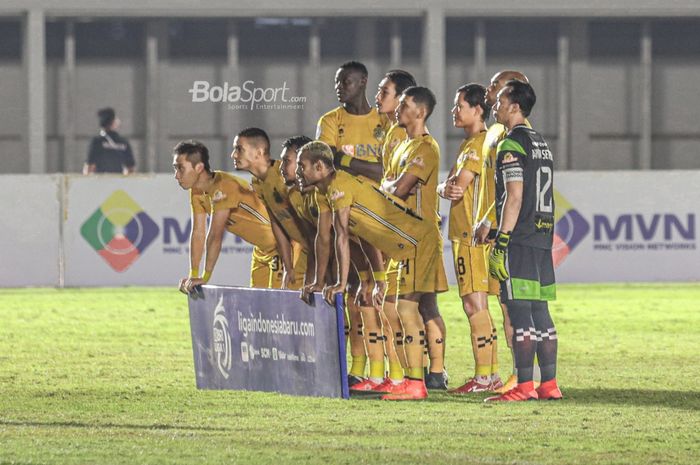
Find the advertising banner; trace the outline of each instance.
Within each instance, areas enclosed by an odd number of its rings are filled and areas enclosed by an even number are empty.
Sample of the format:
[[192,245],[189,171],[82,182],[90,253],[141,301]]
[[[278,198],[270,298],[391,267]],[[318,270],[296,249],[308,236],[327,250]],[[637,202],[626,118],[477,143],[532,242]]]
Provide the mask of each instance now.
[[342,302],[339,298],[335,307],[328,305],[317,293],[314,305],[310,306],[300,300],[298,292],[230,287],[204,286],[188,299],[197,388],[202,389],[222,389],[268,391],[297,395],[333,397],[348,397]]
[[[189,194],[178,186],[172,175],[158,175],[108,176],[67,176],[64,208],[65,282],[66,286],[165,285],[176,286],[179,279],[189,273],[189,241],[191,225],[190,217]],[[219,258],[210,282],[231,285],[249,286],[249,275],[252,246],[234,235],[226,233]]]
[[[28,286],[175,286],[189,271],[190,210],[188,193],[180,188],[170,174],[121,176],[37,175],[2,175],[3,193],[0,204],[4,214],[0,222],[0,276],[3,287]],[[553,253],[558,282],[649,282],[696,281],[700,279],[700,253],[698,249],[698,202],[700,195],[700,171],[608,171],[604,172],[557,172],[554,177],[555,199],[555,240]],[[210,284],[245,286],[249,285],[252,245],[227,232]],[[447,237],[450,202],[441,198],[440,208],[444,241],[444,261],[450,282],[455,283],[450,242]]]
[[0,198],[0,275],[1,281],[0,287],[46,286],[60,286],[60,266],[61,228],[60,213],[61,199],[60,190],[63,177],[59,175],[2,175],[2,191]]

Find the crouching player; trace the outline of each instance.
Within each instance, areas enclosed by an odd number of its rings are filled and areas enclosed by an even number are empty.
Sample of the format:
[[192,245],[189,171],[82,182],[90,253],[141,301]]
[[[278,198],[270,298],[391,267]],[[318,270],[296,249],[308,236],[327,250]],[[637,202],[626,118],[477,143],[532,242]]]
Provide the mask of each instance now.
[[308,265],[313,259],[313,255],[308,253],[310,231],[298,216],[289,201],[289,191],[280,171],[280,161],[271,159],[269,137],[265,131],[259,128],[247,128],[238,133],[234,140],[231,156],[235,169],[250,172],[254,178],[252,185],[267,209],[272,223],[272,229],[284,270],[283,289],[301,289],[307,274],[313,272],[313,267]]
[[481,177],[484,161],[482,148],[486,134],[485,120],[490,110],[484,101],[486,89],[478,84],[469,84],[458,88],[452,112],[454,126],[463,129],[466,137],[460,147],[457,159],[446,180],[437,187],[439,195],[451,201],[448,236],[452,243],[455,273],[458,281],[458,290],[470,325],[472,350],[475,364],[475,375],[463,385],[449,392],[456,394],[464,394],[498,389],[503,385],[497,373],[497,333],[488,309],[487,299],[489,287],[488,272],[488,252],[486,246],[474,244],[473,231],[478,219],[483,182]]
[[[189,293],[195,286],[208,283],[220,254],[224,233],[227,230],[254,245],[251,266],[251,287],[280,288],[282,277],[281,269],[269,218],[264,206],[247,181],[221,171],[212,171],[209,162],[209,152],[205,144],[191,140],[178,143],[173,150],[173,167],[175,171],[175,179],[182,188],[190,191],[191,217],[190,258],[190,276],[180,280],[179,287],[180,292]],[[200,264],[204,255],[204,272],[200,275]],[[207,231],[207,216],[212,217]]]
[[[335,295],[343,292],[347,283],[350,265],[350,235],[358,238],[368,257],[376,259],[371,263],[376,273],[382,265],[381,254],[396,260],[421,258],[416,263],[417,269],[430,268],[430,264],[439,258],[441,244],[439,231],[433,217],[424,220],[407,207],[400,199],[382,192],[368,182],[341,171],[336,171],[333,166],[333,154],[329,146],[317,140],[303,147],[298,159],[298,171],[308,185],[313,185],[326,195],[332,209],[338,272],[337,282],[323,291],[327,300],[332,301]],[[388,400],[409,400],[427,398],[427,392],[423,377],[423,350],[425,331],[417,301],[399,301],[399,311],[403,325],[404,343],[408,366],[406,380],[382,398]],[[374,295],[375,304],[380,304],[384,297],[386,282],[377,277]],[[419,296],[426,284],[422,282],[420,274],[415,274],[415,290]]]
[[[514,331],[512,342],[517,370],[518,383],[516,387],[498,396],[488,398],[487,401],[518,401],[538,399],[562,399],[556,380],[557,333],[548,308],[548,301],[556,298],[555,280],[552,256],[554,199],[553,192],[553,156],[541,134],[526,126],[525,121],[537,99],[530,84],[511,79],[498,94],[495,110],[496,119],[508,129],[508,135],[498,144],[496,170],[496,211],[499,223],[498,235],[489,259],[489,271],[501,284],[501,298],[506,305]],[[535,390],[533,380],[534,355],[537,355],[541,372],[541,385]]]

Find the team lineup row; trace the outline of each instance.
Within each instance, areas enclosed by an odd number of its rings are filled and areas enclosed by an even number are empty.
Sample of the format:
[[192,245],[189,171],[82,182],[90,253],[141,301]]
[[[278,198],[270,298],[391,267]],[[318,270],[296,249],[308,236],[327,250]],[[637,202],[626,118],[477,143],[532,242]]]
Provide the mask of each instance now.
[[[451,201],[448,236],[451,242],[458,288],[470,325],[475,375],[450,393],[498,392],[486,401],[513,401],[563,398],[556,382],[557,333],[546,303],[556,296],[551,250],[553,234],[553,157],[543,137],[531,128],[527,119],[537,97],[525,76],[516,70],[497,73],[487,87],[472,83],[457,89],[452,114],[454,125],[466,134],[447,179],[438,182],[440,148],[426,126],[436,104],[435,95],[404,70],[391,70],[380,81],[373,108],[366,97],[367,67],[354,61],[343,64],[335,74],[335,89],[340,106],[320,117],[315,141],[302,135],[285,140],[279,160],[272,159],[268,135],[260,128],[247,128],[235,136],[231,156],[235,169],[250,172],[253,184],[226,172],[211,170],[208,149],[198,141],[182,141],[173,149],[173,165],[179,185],[190,192],[192,219],[189,277],[180,280],[179,289],[186,293],[211,279],[226,229],[252,244],[251,287],[298,289],[306,302],[318,291],[331,303],[337,293],[347,295],[347,334],[352,360],[348,378],[353,392],[376,392],[387,400],[426,399],[429,389],[448,389],[444,364],[446,328],[437,306],[437,293],[449,290],[443,265],[438,195]],[[487,295],[498,295],[504,317],[504,334],[513,354],[513,373],[504,384],[498,375],[497,332],[488,308]],[[542,383],[533,383],[536,355]],[[496,121],[486,128],[491,113]]]

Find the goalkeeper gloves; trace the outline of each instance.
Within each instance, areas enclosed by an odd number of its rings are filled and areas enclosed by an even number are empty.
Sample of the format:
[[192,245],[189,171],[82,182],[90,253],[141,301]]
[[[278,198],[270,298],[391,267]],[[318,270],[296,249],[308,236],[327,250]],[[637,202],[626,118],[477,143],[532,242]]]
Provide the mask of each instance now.
[[489,272],[491,276],[500,281],[504,281],[510,277],[505,265],[506,252],[510,239],[510,233],[500,232],[497,237],[489,258]]

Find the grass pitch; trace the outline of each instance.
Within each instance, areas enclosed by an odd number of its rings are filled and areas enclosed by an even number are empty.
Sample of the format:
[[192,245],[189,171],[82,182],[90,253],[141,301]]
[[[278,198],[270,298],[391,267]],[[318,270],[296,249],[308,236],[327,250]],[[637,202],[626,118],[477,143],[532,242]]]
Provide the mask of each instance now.
[[[482,402],[485,395],[457,398],[432,393],[428,401],[411,403],[303,398],[264,393],[195,390],[186,299],[174,289],[0,290],[0,463],[31,464],[178,464],[265,463],[360,464],[688,464],[700,462],[700,362],[700,285],[559,285],[559,300],[551,306],[560,339],[558,376],[565,401],[491,405]],[[447,364],[453,386],[460,384],[473,368],[468,343],[468,326],[455,291],[441,295],[440,304],[448,329]],[[500,351],[503,374],[509,368],[510,358],[504,343]],[[491,301],[492,314],[500,320],[500,312]]]

